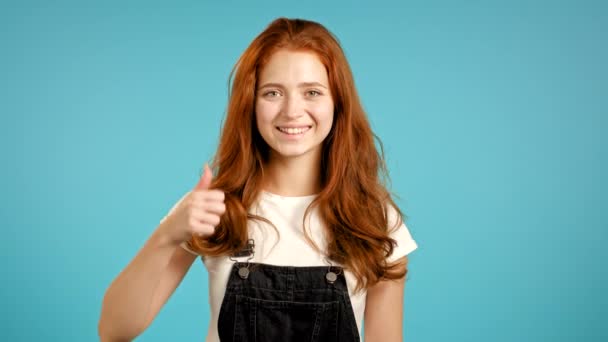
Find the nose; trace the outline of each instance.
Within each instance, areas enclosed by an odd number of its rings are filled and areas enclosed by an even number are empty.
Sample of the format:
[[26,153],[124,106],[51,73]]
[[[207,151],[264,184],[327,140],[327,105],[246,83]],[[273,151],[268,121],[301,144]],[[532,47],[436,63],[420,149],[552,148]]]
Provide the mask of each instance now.
[[292,96],[286,96],[285,99],[283,109],[283,116],[289,119],[296,119],[304,114],[304,109],[299,98],[298,100],[297,96],[290,95]]

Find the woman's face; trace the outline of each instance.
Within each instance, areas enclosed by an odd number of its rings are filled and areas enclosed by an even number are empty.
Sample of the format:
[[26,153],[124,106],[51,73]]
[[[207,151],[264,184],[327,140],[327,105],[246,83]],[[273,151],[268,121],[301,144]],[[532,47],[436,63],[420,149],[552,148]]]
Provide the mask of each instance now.
[[327,71],[315,53],[280,50],[272,55],[259,74],[255,108],[257,128],[264,140],[271,148],[271,158],[320,157],[322,143],[329,133],[332,127],[334,112],[334,103],[330,92]]

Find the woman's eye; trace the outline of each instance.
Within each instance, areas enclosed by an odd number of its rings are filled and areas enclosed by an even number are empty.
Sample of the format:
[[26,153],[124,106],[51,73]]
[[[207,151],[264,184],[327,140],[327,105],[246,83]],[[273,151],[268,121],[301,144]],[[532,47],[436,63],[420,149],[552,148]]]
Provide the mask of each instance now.
[[276,91],[269,91],[264,94],[264,96],[266,96],[275,97],[279,95],[280,94]]
[[313,96],[318,96],[322,94],[319,91],[315,90],[309,90],[308,93],[308,95]]

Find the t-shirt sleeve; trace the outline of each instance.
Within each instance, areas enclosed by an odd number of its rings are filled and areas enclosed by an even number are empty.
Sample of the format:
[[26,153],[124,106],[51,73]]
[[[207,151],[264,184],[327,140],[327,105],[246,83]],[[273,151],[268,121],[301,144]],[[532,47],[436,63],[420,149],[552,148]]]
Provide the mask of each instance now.
[[407,255],[417,249],[418,245],[411,235],[409,230],[404,221],[400,218],[398,213],[393,206],[389,206],[388,214],[389,232],[390,232],[389,236],[395,240],[397,244],[393,250],[393,253],[387,258],[387,262],[391,263]]
[[[185,198],[190,192],[188,192],[182,196],[173,206],[169,211],[160,221],[161,224],[169,215],[170,215],[174,212],[179,205]],[[190,249],[187,244],[187,241],[185,241],[180,244],[181,248],[185,249],[185,250],[194,255],[198,255],[200,254]]]

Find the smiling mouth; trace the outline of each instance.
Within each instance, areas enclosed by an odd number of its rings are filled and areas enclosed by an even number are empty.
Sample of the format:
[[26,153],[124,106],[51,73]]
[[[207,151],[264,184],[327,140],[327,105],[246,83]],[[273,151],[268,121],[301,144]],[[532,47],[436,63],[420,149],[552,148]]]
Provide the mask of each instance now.
[[295,128],[289,127],[277,127],[277,129],[283,133],[291,135],[297,135],[302,134],[306,132],[311,129],[312,126],[305,126],[303,127],[299,127]]

